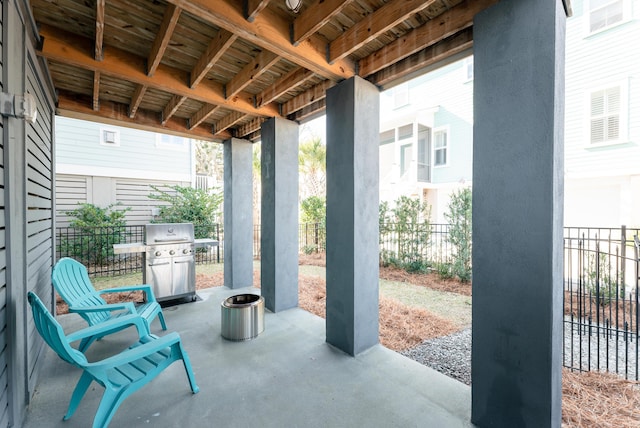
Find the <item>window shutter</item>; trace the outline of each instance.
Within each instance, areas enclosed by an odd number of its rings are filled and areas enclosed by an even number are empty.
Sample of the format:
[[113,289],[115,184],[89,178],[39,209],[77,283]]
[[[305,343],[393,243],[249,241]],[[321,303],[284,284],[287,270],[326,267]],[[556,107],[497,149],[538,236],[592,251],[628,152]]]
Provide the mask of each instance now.
[[591,99],[590,112],[591,116],[590,141],[593,144],[616,141],[620,138],[621,89],[620,85],[602,90],[596,91],[591,94]]

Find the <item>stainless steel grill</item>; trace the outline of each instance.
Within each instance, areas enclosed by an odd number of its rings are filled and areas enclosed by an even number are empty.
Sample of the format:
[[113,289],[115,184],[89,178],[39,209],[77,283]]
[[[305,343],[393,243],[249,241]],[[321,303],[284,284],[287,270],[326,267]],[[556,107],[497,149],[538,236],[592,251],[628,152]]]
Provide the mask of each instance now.
[[189,297],[195,299],[195,241],[193,223],[162,223],[145,225],[145,244],[143,282],[152,284],[155,296],[159,301]]

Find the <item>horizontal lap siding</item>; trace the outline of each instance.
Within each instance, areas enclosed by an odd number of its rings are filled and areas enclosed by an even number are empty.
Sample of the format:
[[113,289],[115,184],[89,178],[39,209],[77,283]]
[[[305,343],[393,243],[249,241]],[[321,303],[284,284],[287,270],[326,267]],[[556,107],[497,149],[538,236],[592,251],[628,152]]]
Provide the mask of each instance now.
[[116,179],[116,199],[122,206],[132,208],[126,214],[127,225],[142,225],[150,222],[153,218],[151,214],[151,209],[155,207],[159,207],[165,203],[148,198],[150,194],[157,193],[151,188],[152,184],[162,190],[170,190],[168,186],[180,185],[188,187],[189,183],[152,181],[147,180],[125,179]]
[[[26,159],[26,261],[26,273],[27,289],[39,295],[47,307],[52,308],[52,297],[50,280],[52,260],[53,226],[53,177],[52,122],[53,112],[42,84],[46,80],[39,72],[34,56],[29,55],[27,62],[27,90],[37,98],[38,112],[37,121],[33,124],[27,124]],[[28,390],[33,393],[37,380],[37,367],[44,348],[44,344],[37,332],[33,323],[29,321],[27,329],[27,360]]]
[[88,199],[87,181],[87,177],[83,176],[65,175],[57,174],[56,178],[56,221],[58,226],[63,227],[68,226],[69,218],[66,214],[67,211],[76,209],[79,203],[86,203]]

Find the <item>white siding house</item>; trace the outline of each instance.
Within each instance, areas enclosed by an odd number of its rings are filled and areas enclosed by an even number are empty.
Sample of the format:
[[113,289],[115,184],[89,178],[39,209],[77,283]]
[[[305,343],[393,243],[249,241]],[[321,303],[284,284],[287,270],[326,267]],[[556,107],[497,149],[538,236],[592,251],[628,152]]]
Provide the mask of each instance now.
[[[640,227],[640,0],[572,0],[573,16],[567,20],[566,55],[565,154],[565,189],[564,222],[566,226],[617,227]],[[472,184],[472,145],[473,59],[468,57],[381,94],[380,171],[381,200],[391,201],[402,195],[421,197],[432,205],[432,221],[443,222],[451,191],[459,186]]]
[[66,211],[76,208],[78,203],[90,203],[103,207],[117,203],[132,209],[126,213],[127,224],[133,225],[149,223],[159,203],[148,198],[152,184],[164,188],[173,185],[189,186],[194,182],[195,174],[194,150],[191,141],[185,138],[67,118],[56,116],[56,198],[57,226],[67,226],[69,221]]

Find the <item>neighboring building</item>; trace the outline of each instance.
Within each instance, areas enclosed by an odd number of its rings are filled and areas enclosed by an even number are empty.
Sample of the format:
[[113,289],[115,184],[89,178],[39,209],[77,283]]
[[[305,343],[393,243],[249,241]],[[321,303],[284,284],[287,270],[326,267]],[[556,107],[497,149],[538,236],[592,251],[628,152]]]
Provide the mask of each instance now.
[[593,226],[618,227],[622,225],[640,227],[640,50],[637,45],[640,40],[640,0],[595,1],[572,0],[573,17],[567,20],[565,154],[565,224],[571,226]]
[[[567,22],[566,57],[565,154],[565,187],[564,222],[565,226],[640,227],[640,49],[636,46],[640,40],[640,0],[572,0],[573,15]],[[432,221],[443,222],[451,191],[463,185],[470,185],[472,177],[473,97],[473,57],[470,56],[381,94],[380,179],[381,200],[393,201],[400,195],[420,197],[432,206]]]
[[125,214],[128,225],[136,225],[148,223],[156,213],[160,202],[147,198],[152,191],[151,184],[164,189],[172,185],[191,186],[195,181],[195,152],[191,140],[180,137],[56,116],[56,226],[67,226],[70,220],[64,213],[77,207],[78,203],[91,203],[101,207],[117,203],[132,209]]
[[472,174],[473,100],[472,74],[473,70],[472,56],[451,64],[387,91],[381,93],[380,176],[380,200],[392,202],[402,195],[419,197],[432,207],[431,220],[435,222],[447,222],[444,217],[452,191],[471,184]]

